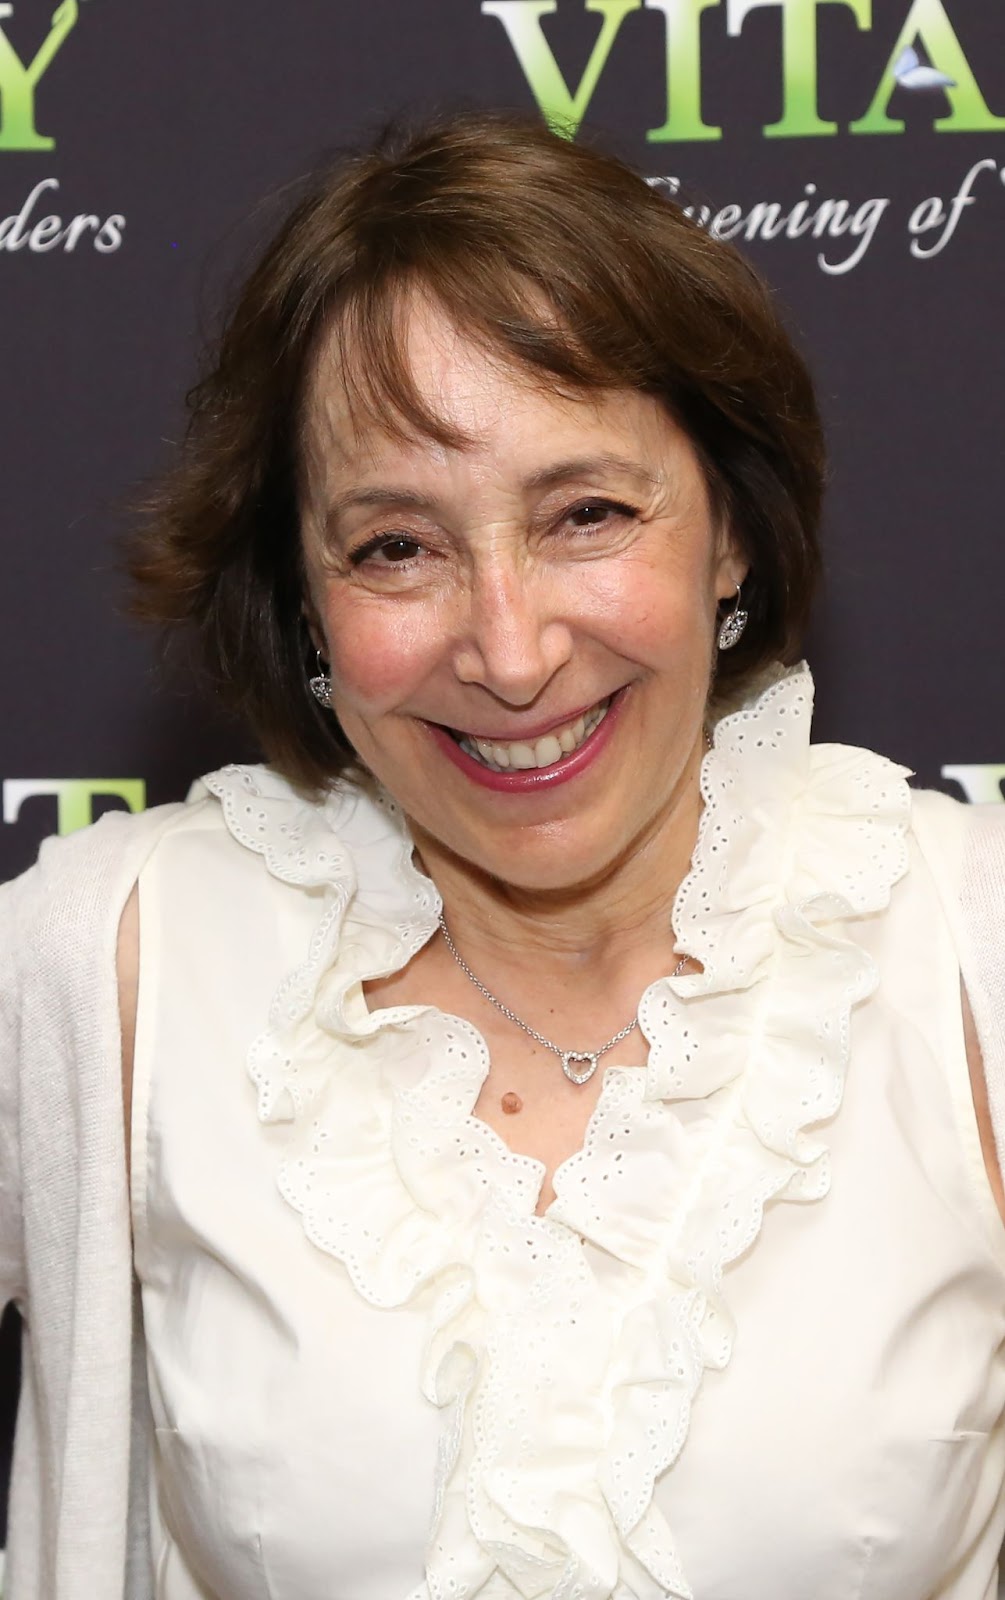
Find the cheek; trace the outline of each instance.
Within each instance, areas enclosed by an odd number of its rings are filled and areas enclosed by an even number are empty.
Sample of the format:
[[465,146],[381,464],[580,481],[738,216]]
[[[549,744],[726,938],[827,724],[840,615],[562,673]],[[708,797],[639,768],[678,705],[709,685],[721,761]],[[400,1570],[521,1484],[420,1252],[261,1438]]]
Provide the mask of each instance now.
[[419,608],[402,608],[376,603],[340,602],[329,605],[325,618],[334,696],[354,709],[374,715],[392,709],[423,683],[435,666],[438,657],[437,634],[428,617],[420,621]]
[[656,667],[670,655],[677,657],[693,649],[704,659],[716,604],[705,569],[689,571],[671,570],[663,563],[642,562],[629,565],[594,590],[589,608],[597,628],[625,654]]

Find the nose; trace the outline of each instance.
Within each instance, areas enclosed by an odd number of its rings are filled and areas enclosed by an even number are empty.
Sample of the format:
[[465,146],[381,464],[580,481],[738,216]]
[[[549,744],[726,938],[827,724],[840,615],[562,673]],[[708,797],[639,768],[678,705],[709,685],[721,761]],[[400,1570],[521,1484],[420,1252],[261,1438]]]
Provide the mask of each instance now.
[[534,571],[495,563],[473,575],[467,598],[466,614],[454,650],[454,671],[461,682],[480,685],[509,705],[522,706],[532,703],[551,679],[572,656],[572,634],[568,623],[562,615],[547,579]]

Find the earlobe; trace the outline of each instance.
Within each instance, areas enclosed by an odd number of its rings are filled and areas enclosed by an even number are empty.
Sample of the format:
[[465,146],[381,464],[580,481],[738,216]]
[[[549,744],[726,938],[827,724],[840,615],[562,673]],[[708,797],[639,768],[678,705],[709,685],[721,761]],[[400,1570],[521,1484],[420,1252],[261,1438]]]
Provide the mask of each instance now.
[[719,559],[716,583],[716,596],[719,601],[731,599],[735,595],[736,589],[745,583],[750,573],[750,563],[742,552],[735,545],[732,538],[728,536]]
[[311,647],[318,653],[327,657],[327,642],[312,601],[306,596],[302,605],[302,620],[310,641]]

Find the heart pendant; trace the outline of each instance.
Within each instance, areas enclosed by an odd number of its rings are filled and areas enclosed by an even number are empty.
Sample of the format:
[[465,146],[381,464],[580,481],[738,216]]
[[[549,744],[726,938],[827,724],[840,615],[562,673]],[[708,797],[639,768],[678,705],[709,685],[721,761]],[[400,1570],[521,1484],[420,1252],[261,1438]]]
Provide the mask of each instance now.
[[[599,1058],[598,1054],[586,1052],[569,1051],[562,1054],[562,1065],[563,1071],[568,1079],[575,1084],[580,1085],[585,1084],[594,1074],[597,1069]],[[575,1070],[574,1063],[586,1063],[585,1070],[579,1071]]]

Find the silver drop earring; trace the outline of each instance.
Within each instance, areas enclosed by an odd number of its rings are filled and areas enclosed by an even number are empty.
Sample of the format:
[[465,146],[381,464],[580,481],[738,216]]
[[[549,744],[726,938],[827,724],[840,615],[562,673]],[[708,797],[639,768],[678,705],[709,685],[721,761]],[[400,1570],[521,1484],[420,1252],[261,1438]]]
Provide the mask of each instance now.
[[720,627],[717,640],[717,646],[720,651],[728,650],[737,644],[743,633],[748,620],[748,612],[740,607],[741,585],[737,584],[733,609],[724,619]]
[[331,709],[331,676],[325,671],[319,649],[316,653],[317,665],[317,674],[309,679],[309,688],[319,704],[326,709]]

